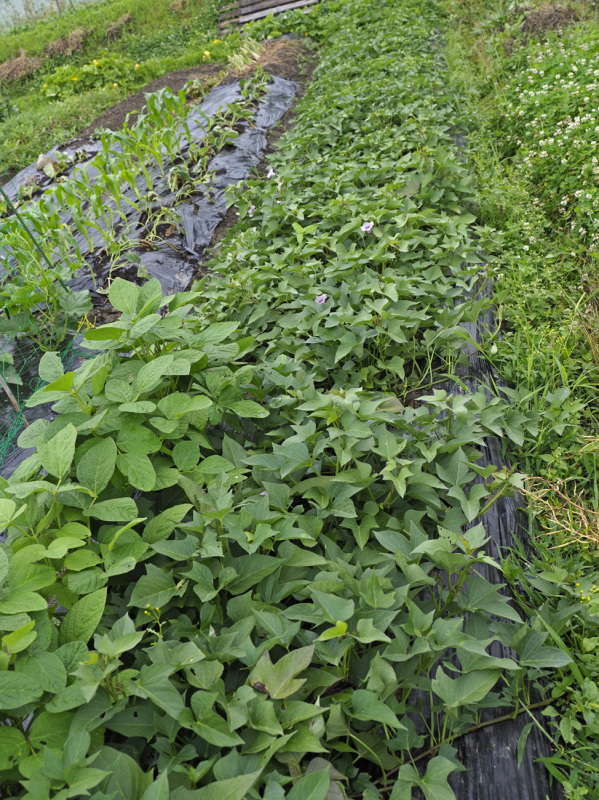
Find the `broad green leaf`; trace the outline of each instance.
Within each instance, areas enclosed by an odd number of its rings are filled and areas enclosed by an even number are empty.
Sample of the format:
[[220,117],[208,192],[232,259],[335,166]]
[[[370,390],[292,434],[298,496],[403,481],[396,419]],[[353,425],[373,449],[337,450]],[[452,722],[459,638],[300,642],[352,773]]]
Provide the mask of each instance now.
[[153,490],[156,482],[156,474],[152,463],[147,455],[135,452],[121,453],[117,457],[117,465],[119,469],[127,478],[130,485],[137,489],[147,492]]
[[43,689],[38,680],[28,675],[21,673],[4,671],[0,673],[0,710],[4,711],[14,709],[38,699],[43,693]]
[[158,777],[145,791],[140,800],[169,800],[169,791],[168,776],[166,772],[162,772]]
[[1,639],[2,649],[6,652],[11,654],[23,651],[32,644],[37,637],[37,633],[34,629],[35,623],[32,619],[31,621],[13,631],[14,632],[4,635]]
[[98,520],[114,522],[127,522],[138,516],[136,503],[132,498],[124,497],[120,497],[95,503],[83,512],[85,516],[90,516]]
[[[8,584],[9,589],[14,590],[19,590],[36,591],[51,585],[56,582],[56,570],[49,566],[36,563],[12,563]],[[53,551],[48,548],[45,554],[45,558],[54,558]],[[64,552],[68,552],[68,547]],[[54,545],[53,541],[50,545]]]
[[379,700],[374,693],[366,690],[357,690],[353,692],[351,701],[352,709],[352,716],[362,721],[380,723],[391,726],[396,729],[405,729],[389,706]]
[[57,478],[61,479],[66,476],[70,468],[74,455],[77,436],[77,430],[72,424],[68,424],[51,439],[47,442],[38,446],[38,451],[41,458],[43,468],[50,474]]
[[31,744],[34,748],[41,748],[47,746],[56,749],[61,750],[65,743],[68,737],[72,720],[72,713],[68,711],[60,713],[51,713],[48,711],[44,711],[34,719],[28,737]]
[[337,621],[333,627],[329,628],[322,632],[318,638],[318,641],[327,641],[334,638],[345,636],[348,627],[346,622]]
[[418,787],[423,791],[425,800],[456,800],[455,795],[448,783],[447,778],[451,772],[456,770],[456,764],[441,756],[435,756],[428,764],[425,776],[421,777],[416,767],[410,764],[402,766],[399,771],[397,780],[394,785],[390,800],[405,800],[412,797],[412,787]]
[[155,434],[143,425],[138,424],[129,423],[120,428],[117,438],[117,443],[119,451],[125,453],[137,453],[144,454],[155,453],[159,451],[161,447],[161,441]]
[[264,687],[272,699],[283,699],[295,693],[305,683],[305,679],[296,679],[295,676],[307,669],[311,662],[315,646],[310,646],[291,651],[274,664],[271,661],[269,651],[265,650],[249,676],[250,685]]
[[329,791],[330,783],[330,769],[325,769],[304,775],[291,789],[287,795],[287,800],[325,800]]
[[17,514],[17,507],[14,501],[2,498],[0,501],[0,531],[5,530],[12,521],[19,515],[25,511],[25,506],[22,507]]
[[543,645],[547,638],[547,634],[536,631],[529,631],[524,638],[518,650],[520,665],[538,669],[545,668],[559,669],[572,663],[572,658],[568,653],[557,647]]
[[153,402],[145,400],[147,401],[126,402],[119,405],[118,410],[124,413],[134,413],[146,415],[156,410],[156,406]]
[[118,326],[105,325],[97,328],[92,328],[87,330],[84,335],[85,340],[90,341],[109,341],[113,340],[120,341],[124,336],[127,328],[118,327]]
[[42,652],[34,655],[29,655],[19,658],[15,666],[16,671],[24,674],[38,681],[43,690],[55,694],[59,692],[66,686],[67,680],[67,674],[64,666],[60,658],[54,653],[46,652]]
[[92,491],[96,497],[106,488],[114,472],[117,452],[116,444],[112,438],[107,437],[91,447],[82,457],[77,467],[77,478],[79,483]]
[[[245,800],[261,773],[261,770],[255,772],[220,781],[216,781],[199,789],[194,794],[193,800]],[[178,800],[175,796],[174,800]]]
[[185,441],[176,444],[172,452],[173,460],[177,468],[182,471],[188,471],[193,469],[197,464],[200,458],[200,449],[198,443]]
[[476,670],[452,679],[444,673],[441,667],[439,667],[432,682],[432,689],[443,701],[448,708],[456,708],[474,704],[479,702],[487,696],[502,675],[502,670]]
[[143,539],[150,544],[167,539],[176,527],[193,507],[191,504],[180,504],[167,509],[155,517],[146,524],[143,534]]
[[499,592],[503,584],[492,584],[479,575],[475,574],[469,580],[465,590],[459,600],[461,607],[470,612],[482,612],[487,614],[505,618],[515,622],[521,623],[520,616],[510,604],[510,599]]
[[135,388],[138,393],[146,393],[158,386],[173,360],[173,355],[163,355],[143,365],[136,377],[134,382]]
[[325,618],[328,622],[335,624],[338,622],[344,622],[348,620],[353,616],[355,608],[353,600],[342,598],[337,595],[329,594],[311,588],[310,593],[316,604],[321,608]]
[[106,589],[100,589],[83,597],[75,603],[65,616],[59,628],[59,643],[62,645],[69,642],[80,641],[86,643],[91,639],[102,617],[105,607],[107,594]]
[[112,281],[109,291],[109,298],[110,302],[115,309],[131,317],[135,316],[140,289],[135,284],[118,277]]
[[40,611],[47,608],[47,601],[39,594],[31,591],[21,590],[16,590],[9,593],[0,603],[0,613],[5,614],[18,614],[24,612]]
[[172,561],[187,561],[195,554],[200,553],[200,544],[196,536],[189,535],[182,539],[169,539],[165,541],[155,542],[150,546],[154,551],[163,555]]
[[243,594],[250,588],[258,584],[281,566],[279,560],[271,556],[256,554],[249,555],[234,559],[231,563],[232,568],[237,572],[237,577],[228,585],[228,591],[235,595]]
[[0,726],[0,770],[10,770],[18,766],[19,762],[29,755],[29,748],[25,736],[18,728],[5,726]]
[[38,372],[41,379],[45,382],[49,384],[58,379],[64,374],[64,367],[58,353],[54,352],[46,352],[39,361]]
[[240,400],[229,405],[228,408],[240,417],[245,418],[264,418],[269,416],[269,410],[254,401],[248,400]]
[[222,472],[227,472],[231,471],[235,468],[234,465],[221,456],[213,455],[202,460],[198,466],[198,471],[212,474],[216,474]]
[[212,399],[204,395],[191,397],[182,393],[173,393],[167,395],[158,402],[157,407],[167,420],[178,419],[188,413],[204,411],[213,405]]
[[147,788],[151,785],[153,778],[152,772],[144,773],[136,762],[130,756],[111,747],[103,746],[93,763],[94,767],[102,770],[108,775],[100,785],[101,795],[96,792],[94,796],[116,800],[140,800]]
[[140,578],[134,588],[129,603],[129,605],[142,608],[148,605],[160,608],[172,598],[176,591],[176,587],[175,582],[171,574],[164,572],[153,564],[148,564],[146,568],[146,575]]
[[136,392],[129,382],[114,378],[110,378],[107,382],[104,389],[104,392],[107,399],[113,402],[120,403],[134,402],[136,396]]
[[202,692],[196,692],[192,698],[191,704],[193,713],[195,717],[191,725],[200,738],[213,745],[220,748],[231,747],[243,744],[243,740],[236,733],[232,732],[226,720],[211,709],[217,696]]
[[168,679],[174,670],[170,665],[160,664],[153,664],[142,667],[139,677],[131,687],[136,694],[149,700],[174,719],[178,719],[185,706],[181,695]]
[[34,407],[43,404],[60,400],[66,397],[70,396],[74,380],[74,372],[68,372],[50,384],[35,392],[26,402],[26,407]]
[[72,672],[83,662],[87,660],[87,650],[86,643],[79,641],[73,641],[60,646],[55,652],[64,665],[68,673]]
[[105,654],[112,658],[119,657],[122,653],[132,649],[141,641],[144,635],[144,631],[136,631],[135,626],[133,622],[127,614],[116,622],[109,634],[100,637],[96,636],[95,641],[95,646],[98,652]]
[[233,322],[223,322],[219,323],[213,323],[200,333],[198,340],[201,343],[200,346],[206,344],[215,344],[223,341],[239,328],[239,323]]

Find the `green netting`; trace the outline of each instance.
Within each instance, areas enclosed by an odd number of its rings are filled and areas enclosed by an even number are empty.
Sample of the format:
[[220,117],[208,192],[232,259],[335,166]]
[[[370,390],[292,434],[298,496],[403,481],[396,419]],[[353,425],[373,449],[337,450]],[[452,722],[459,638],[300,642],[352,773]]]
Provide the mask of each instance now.
[[[25,408],[26,400],[44,383],[38,376],[38,365],[43,352],[23,338],[4,337],[0,345],[0,374],[7,385],[19,409],[16,410],[6,390],[0,386],[0,472],[5,472],[5,466],[9,460],[18,450],[17,439],[25,424],[25,419],[29,422],[49,414],[44,406],[29,410]],[[77,345],[78,337],[73,337],[70,341],[61,347],[59,351],[65,370],[73,369],[79,359],[93,355],[84,352]]]
[[[24,335],[16,333],[13,335],[7,334],[0,336],[0,375],[2,379],[0,387],[0,471],[4,474],[11,471],[18,461],[10,458],[18,452],[17,439],[26,423],[48,414],[47,408],[42,407],[25,411],[26,400],[44,383],[39,379],[38,368],[43,351]],[[86,353],[77,347],[78,336],[74,335],[61,345],[58,351],[64,366],[65,370],[71,369],[77,360],[86,357]],[[45,252],[40,241],[21,219],[22,226],[27,230],[50,267],[53,263]],[[10,281],[11,271],[7,264],[3,264],[5,274],[2,281]],[[0,184],[13,183],[6,173],[0,179]],[[6,311],[0,298],[0,316],[4,316]],[[9,210],[14,210],[9,201]],[[0,252],[2,252],[2,244],[0,240]]]

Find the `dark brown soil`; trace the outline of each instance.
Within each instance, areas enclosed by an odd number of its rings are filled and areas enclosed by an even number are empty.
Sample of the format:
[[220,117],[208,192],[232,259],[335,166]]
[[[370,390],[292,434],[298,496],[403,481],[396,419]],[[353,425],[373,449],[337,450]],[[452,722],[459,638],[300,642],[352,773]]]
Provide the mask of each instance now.
[[547,3],[530,12],[526,17],[522,24],[520,29],[522,33],[528,34],[534,36],[539,36],[548,31],[561,29],[578,21],[579,17],[576,11],[572,7]]
[[213,64],[205,64],[192,68],[173,72],[156,79],[139,91],[104,112],[85,128],[80,133],[76,138],[76,142],[88,140],[97,128],[107,128],[114,130],[121,128],[125,122],[127,115],[131,113],[140,112],[145,104],[145,93],[153,93],[167,86],[177,92],[190,81],[195,80],[202,81],[218,75],[223,65]]
[[[87,141],[98,128],[118,129],[123,125],[128,114],[132,114],[134,119],[135,112],[140,112],[145,103],[145,94],[158,91],[163,88],[168,87],[177,92],[191,81],[197,80],[201,82],[211,78],[221,78],[220,83],[227,84],[249,75],[255,70],[255,64],[241,71],[228,71],[225,65],[215,64],[202,64],[192,68],[177,71],[161,76],[128,98],[108,109],[80,132],[73,142],[77,143]],[[267,43],[261,56],[257,63],[268,72],[302,83],[302,80],[308,81],[314,68],[315,62],[309,67],[310,59],[314,58],[311,51],[300,41],[290,38],[285,38],[271,43]]]

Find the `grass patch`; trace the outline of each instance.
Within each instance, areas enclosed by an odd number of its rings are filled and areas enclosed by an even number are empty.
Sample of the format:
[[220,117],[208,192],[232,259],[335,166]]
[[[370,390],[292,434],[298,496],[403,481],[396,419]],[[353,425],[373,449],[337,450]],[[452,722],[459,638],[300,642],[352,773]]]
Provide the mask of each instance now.
[[163,34],[170,40],[169,32],[181,28],[196,28],[200,31],[208,20],[213,26],[217,12],[218,0],[184,0],[177,11],[172,8],[172,0],[154,0],[150,3],[139,0],[102,0],[98,2],[81,5],[61,15],[55,15],[0,35],[0,63],[14,57],[23,49],[30,55],[42,55],[50,44],[71,34],[73,30],[83,27],[91,32],[83,50],[84,54],[94,53],[106,40],[106,31],[129,14],[130,19],[114,43],[117,52],[122,52],[133,40],[146,38],[155,39]]
[[8,171],[18,171],[32,162],[39,154],[47,151],[53,145],[67,140],[91,122],[105,109],[122,99],[123,92],[116,88],[109,87],[91,91],[83,95],[54,102],[38,103],[33,96],[23,103],[21,112],[12,116],[0,123],[0,169]]
[[[87,6],[60,16],[54,16],[0,37],[0,64],[24,51],[28,57],[42,57],[42,62],[37,71],[14,82],[0,85],[3,113],[0,131],[0,166],[8,173],[13,173],[36,159],[40,152],[45,152],[79,130],[112,105],[154,79],[170,72],[210,61],[226,63],[228,55],[238,49],[241,38],[236,33],[223,42],[217,41],[217,0],[188,0],[177,10],[172,9],[170,0],[160,0],[150,4],[136,0],[114,0]],[[119,60],[127,69],[127,74],[117,80],[107,75],[103,83],[100,76],[90,91],[73,93],[72,102],[57,102],[56,96],[48,96],[49,87],[59,83],[72,89],[82,69],[93,70],[94,63],[104,61],[118,64]],[[43,58],[46,47],[80,28],[90,31],[80,48],[72,53]],[[131,18],[115,38],[109,34],[110,28],[127,14]]]
[[515,465],[535,478],[527,482],[530,528],[535,548],[531,559],[510,561],[510,581],[524,608],[539,609],[577,665],[571,676],[550,683],[555,706],[545,712],[553,722],[555,757],[545,761],[553,775],[564,785],[567,798],[599,797],[599,750],[594,713],[589,714],[599,690],[599,663],[595,646],[599,640],[599,622],[596,515],[599,508],[596,441],[599,431],[599,366],[597,342],[597,262],[599,187],[596,150],[599,139],[598,91],[599,61],[599,19],[587,4],[575,4],[574,13],[561,14],[573,24],[539,29],[539,21],[551,18],[550,6],[522,11],[505,4],[449,2],[452,24],[448,56],[451,74],[469,98],[469,156],[477,172],[479,219],[497,230],[488,253],[495,277],[502,333],[488,353],[508,384],[507,395],[521,413],[534,416],[536,424],[519,447],[510,448]]

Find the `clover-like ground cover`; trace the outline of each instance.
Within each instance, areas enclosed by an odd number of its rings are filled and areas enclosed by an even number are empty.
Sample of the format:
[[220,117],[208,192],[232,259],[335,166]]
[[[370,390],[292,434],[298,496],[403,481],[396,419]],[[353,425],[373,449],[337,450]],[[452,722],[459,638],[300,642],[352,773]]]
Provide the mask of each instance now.
[[595,8],[576,2],[562,8],[562,18],[569,17],[571,24],[540,29],[535,26],[542,17],[557,14],[559,8],[542,4],[539,9],[475,0],[466,4],[451,0],[446,53],[452,80],[461,85],[468,100],[469,155],[477,175],[478,217],[497,231],[485,250],[495,275],[496,300],[502,335],[489,342],[486,354],[509,385],[509,398],[515,408],[538,419],[536,430],[527,432],[522,443],[510,448],[512,461],[531,477],[526,484],[533,551],[505,566],[505,573],[523,605],[538,608],[576,664],[552,678],[552,707],[544,710],[554,754],[546,763],[569,799],[599,796],[599,753],[596,708],[599,691],[599,622],[597,552],[598,535],[597,446],[599,435],[599,364],[597,344],[597,208],[599,204],[597,157],[598,130],[599,20]]
[[[31,424],[20,443],[36,450],[0,488],[0,521],[7,537],[0,550],[0,713],[0,766],[4,795],[32,799],[83,797],[152,800],[387,798],[404,800],[419,786],[428,800],[454,798],[447,777],[460,767],[452,742],[481,722],[483,710],[516,714],[541,698],[542,676],[571,662],[532,610],[519,612],[497,585],[474,573],[478,564],[493,565],[485,550],[484,513],[518,482],[502,465],[478,466],[488,435],[520,442],[535,420],[481,391],[474,395],[435,388],[463,359],[467,328],[489,305],[475,293],[484,269],[477,254],[485,230],[475,228],[473,182],[453,139],[458,100],[445,82],[439,32],[444,20],[434,0],[328,2],[326,14],[313,16],[314,36],[323,41],[320,67],[266,179],[250,184],[237,199],[243,222],[228,236],[212,265],[212,277],[189,292],[164,299],[156,280],[139,287],[116,278],[109,296],[121,319],[86,333],[87,346],[99,354],[66,375],[56,354],[45,354],[39,372],[46,385],[29,403],[54,402],[55,420]],[[509,658],[489,653],[492,641],[512,648]]]

